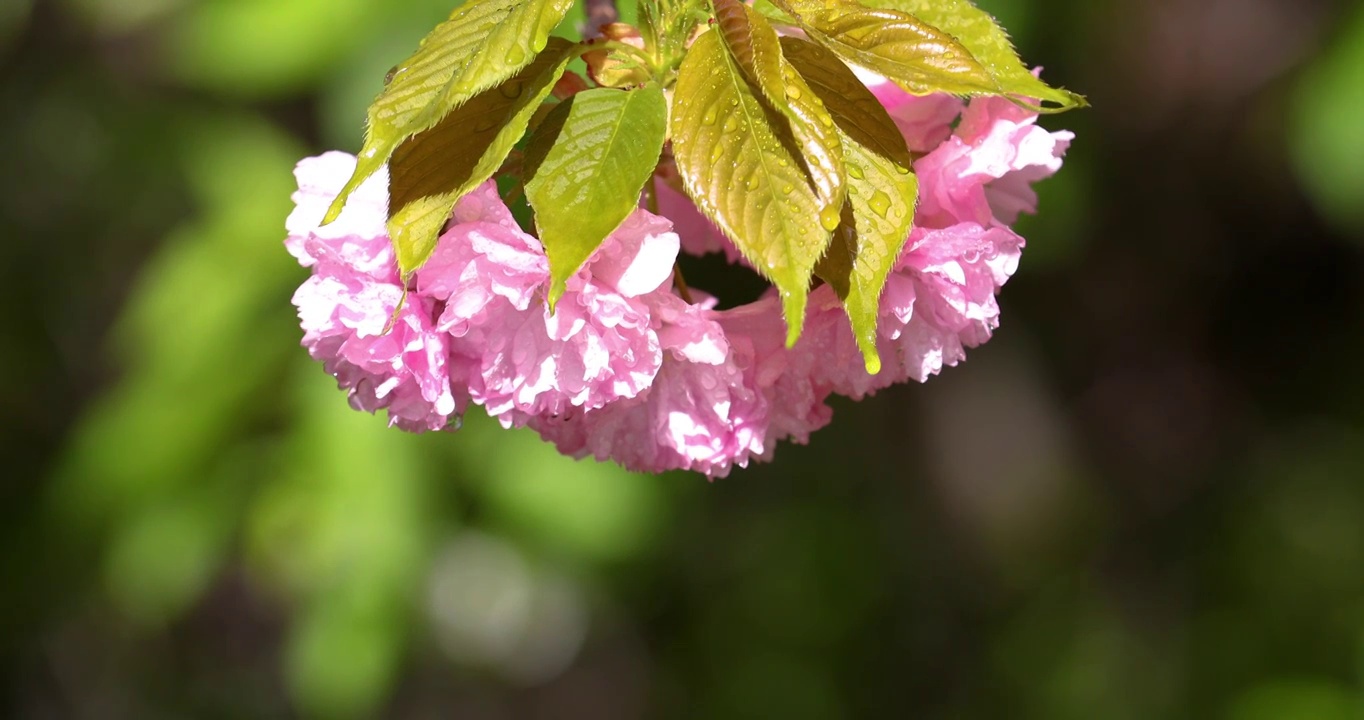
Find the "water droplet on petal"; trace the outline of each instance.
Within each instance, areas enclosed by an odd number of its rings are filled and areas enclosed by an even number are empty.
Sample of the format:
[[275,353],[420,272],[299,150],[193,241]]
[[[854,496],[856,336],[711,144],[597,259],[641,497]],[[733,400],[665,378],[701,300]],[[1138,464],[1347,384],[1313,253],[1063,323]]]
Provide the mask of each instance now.
[[523,87],[522,82],[515,80],[511,80],[499,86],[499,93],[504,97],[508,99],[514,99],[521,95]]
[[860,166],[849,164],[847,167],[848,173],[852,178],[860,180],[865,178],[863,170]]
[[794,188],[791,184],[787,184],[782,187],[782,193],[788,195],[792,193]]
[[524,50],[517,46],[514,46],[507,51],[506,61],[508,65],[516,66],[525,62],[526,56]]
[[793,100],[799,100],[802,94],[800,89],[794,85],[786,85],[786,93],[789,98]]
[[713,163],[717,162],[723,154],[723,147],[718,143],[712,147],[710,158],[710,162]]
[[709,106],[705,111],[701,120],[702,125],[710,126],[715,124],[718,118],[718,110],[713,106]]
[[739,122],[737,118],[733,116],[726,117],[723,127],[723,131],[729,133],[737,131],[739,127]]

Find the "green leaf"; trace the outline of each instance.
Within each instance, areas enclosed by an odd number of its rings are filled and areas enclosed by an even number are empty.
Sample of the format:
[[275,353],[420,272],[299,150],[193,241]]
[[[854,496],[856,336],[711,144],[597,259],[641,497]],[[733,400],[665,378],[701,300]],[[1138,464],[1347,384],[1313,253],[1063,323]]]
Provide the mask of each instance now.
[[421,266],[433,251],[440,232],[457,200],[493,175],[526,130],[528,122],[576,54],[578,46],[556,36],[532,62],[501,85],[479,93],[447,115],[433,127],[406,140],[393,152],[389,165],[389,230],[401,272],[406,276]]
[[875,344],[880,295],[911,230],[917,193],[917,180],[911,169],[913,161],[902,134],[877,99],[842,62],[823,46],[788,36],[780,41],[786,58],[799,71],[812,90],[823,99],[843,137],[849,199],[827,252],[816,267],[816,274],[830,284],[843,302],[869,373],[878,373],[881,365]]
[[398,145],[411,136],[434,127],[447,114],[480,93],[502,83],[530,63],[547,45],[551,32],[572,6],[575,0],[468,0],[421,41],[418,51],[397,66],[380,95],[369,107],[366,136],[354,174],[336,197],[323,220],[323,225],[337,218],[349,194],[388,160]]
[[725,48],[718,32],[705,32],[695,41],[679,69],[671,121],[674,157],[686,191],[705,215],[714,221],[758,271],[771,279],[780,291],[788,329],[787,342],[792,345],[799,336],[813,267],[828,245],[829,235],[819,224],[820,201],[802,165],[802,157],[785,117],[762,102],[760,94]]
[[564,291],[566,281],[638,205],[641,190],[657,164],[666,134],[667,110],[664,94],[658,84],[650,83],[638,89],[626,91],[602,88],[578,92],[554,111],[555,119],[542,124],[531,141],[538,147],[550,146],[525,186],[526,196],[536,213],[536,225],[548,257],[552,282],[549,297],[551,308]]
[[831,232],[838,224],[840,211],[846,196],[841,142],[832,118],[822,102],[784,58],[778,35],[765,18],[738,0],[714,0],[720,34],[731,56],[759,89],[769,104],[783,114],[787,120],[820,201],[819,222]]
[[771,23],[796,27],[797,22],[787,13],[772,3],[772,0],[754,0],[751,6],[756,12],[762,15]]
[[999,90],[989,72],[970,52],[949,34],[909,14],[895,10],[868,8],[846,0],[776,0],[776,4],[797,19],[812,39],[824,45],[845,61],[879,73],[911,93],[922,94],[945,92],[960,95],[999,94]]
[[1058,111],[1087,106],[1084,97],[1064,89],[1052,88],[1034,76],[1021,61],[1006,32],[991,15],[975,6],[970,0],[863,0],[870,7],[892,9],[907,13],[954,36],[989,72],[1000,91],[1011,96],[1055,103],[1057,107],[1036,109],[1050,111]]

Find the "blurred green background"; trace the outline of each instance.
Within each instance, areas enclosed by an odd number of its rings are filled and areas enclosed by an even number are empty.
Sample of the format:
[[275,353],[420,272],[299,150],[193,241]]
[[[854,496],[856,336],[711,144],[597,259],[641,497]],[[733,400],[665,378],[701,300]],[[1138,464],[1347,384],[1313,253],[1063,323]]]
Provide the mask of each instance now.
[[457,435],[408,436],[347,408],[343,395],[301,348],[290,294],[306,275],[281,247],[295,160],[328,148],[358,149],[364,109],[390,68],[451,8],[446,0],[0,0],[0,257],[0,374],[10,383],[0,395],[0,718],[933,718],[1353,720],[1364,718],[1364,184],[1364,4],[1321,0],[988,0],[1046,78],[1087,94],[1095,107],[1043,121],[1078,133],[1061,175],[1041,186],[1042,214],[1020,223],[1029,244],[1021,270],[1002,295],[1004,327],[962,367],[861,403],[837,402],[835,421],[807,446],[782,445],[775,461],[712,483],[684,473],[651,478],[561,457],[528,432],[506,432],[474,414]]

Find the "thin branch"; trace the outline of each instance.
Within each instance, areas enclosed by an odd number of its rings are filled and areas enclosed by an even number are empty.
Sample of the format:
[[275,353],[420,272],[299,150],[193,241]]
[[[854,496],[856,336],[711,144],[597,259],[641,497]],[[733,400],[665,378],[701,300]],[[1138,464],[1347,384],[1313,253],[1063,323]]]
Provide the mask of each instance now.
[[[694,304],[689,288],[683,276],[683,272],[679,262],[675,261],[673,274],[674,288],[683,301],[689,304]],[[656,176],[651,175],[645,187],[646,209],[654,215],[658,215],[658,203],[656,183]]]

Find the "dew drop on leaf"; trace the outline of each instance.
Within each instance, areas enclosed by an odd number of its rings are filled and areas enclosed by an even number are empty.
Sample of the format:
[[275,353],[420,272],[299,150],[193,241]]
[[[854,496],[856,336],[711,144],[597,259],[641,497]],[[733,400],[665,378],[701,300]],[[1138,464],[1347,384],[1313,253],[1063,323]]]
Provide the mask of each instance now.
[[726,118],[723,127],[724,132],[731,133],[738,131],[739,123],[736,117],[731,116]]
[[884,218],[889,210],[891,203],[890,197],[883,191],[877,189],[872,195],[868,202],[869,207],[880,216]]
[[[839,209],[832,206],[827,206],[821,210],[819,215],[821,226],[826,230],[831,232],[838,227],[840,220],[840,214]],[[886,196],[886,202],[889,203],[889,198]],[[873,196],[873,203],[875,200],[875,196]]]
[[847,167],[848,174],[853,178],[859,180],[864,179],[865,175],[861,167],[856,165],[848,164]]

